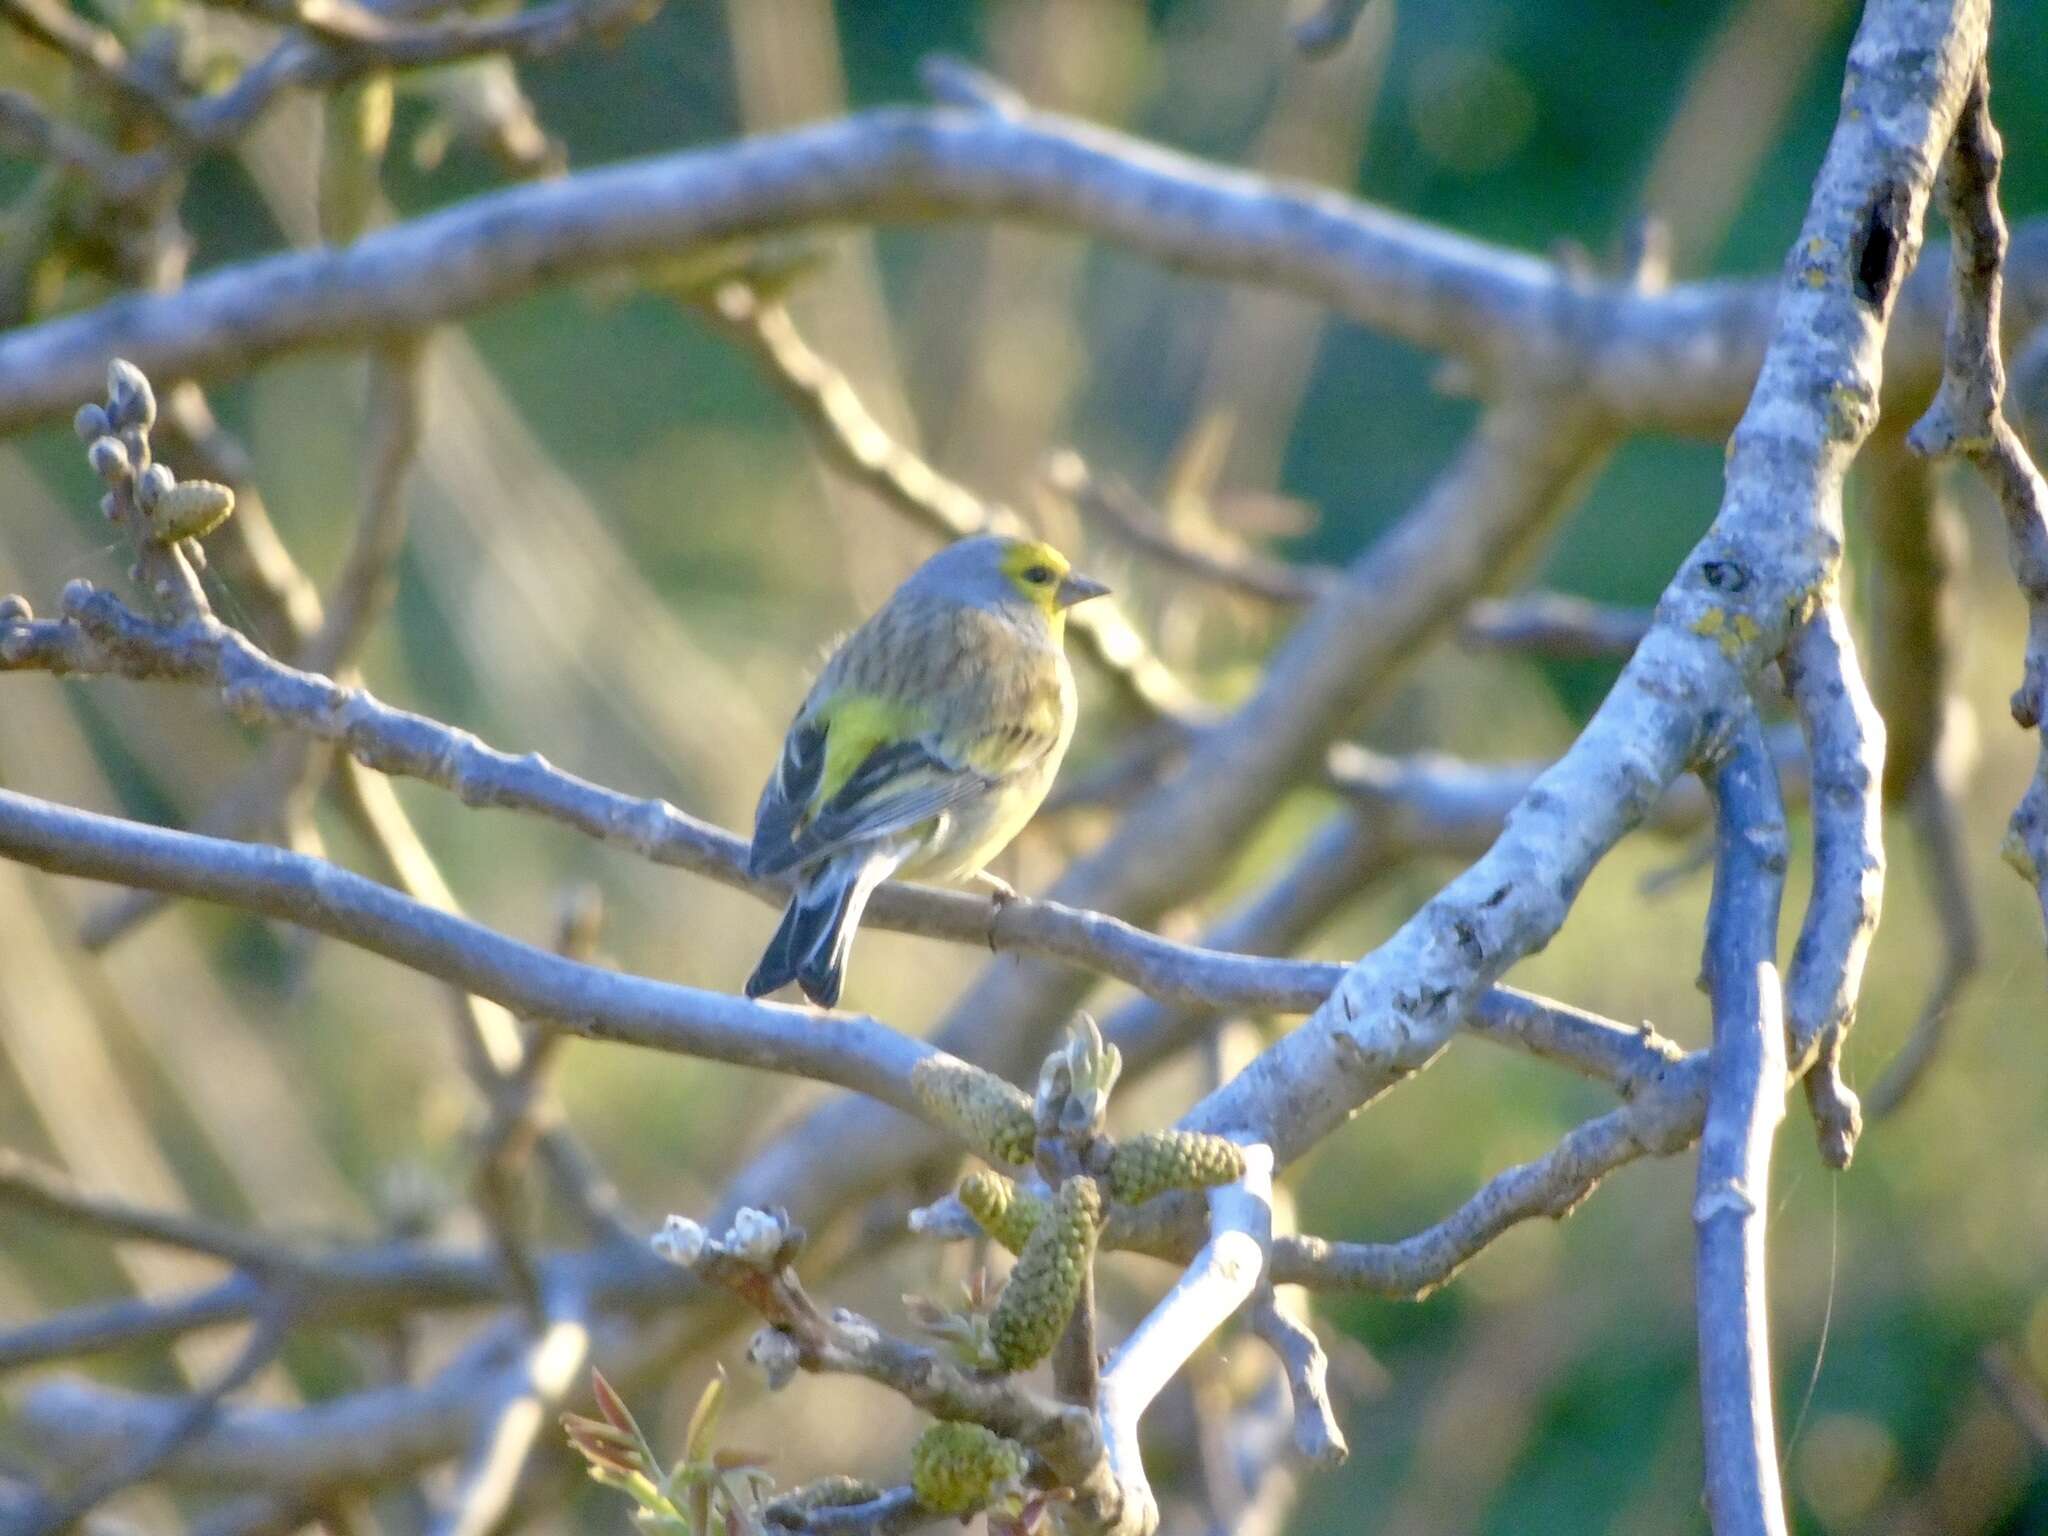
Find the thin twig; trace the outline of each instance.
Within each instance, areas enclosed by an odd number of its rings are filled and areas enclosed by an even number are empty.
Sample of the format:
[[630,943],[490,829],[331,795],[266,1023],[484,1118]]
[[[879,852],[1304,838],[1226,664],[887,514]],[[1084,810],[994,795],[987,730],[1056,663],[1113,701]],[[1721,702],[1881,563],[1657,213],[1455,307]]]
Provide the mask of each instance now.
[[1960,800],[1946,785],[1938,764],[1921,779],[1908,803],[1931,887],[1930,896],[1942,942],[1942,961],[1910,1034],[1891,1060],[1867,1100],[1872,1117],[1889,1116],[1906,1102],[1939,1053],[1955,1003],[1979,967],[1981,939],[1968,877],[1969,844],[1963,827]]
[[1873,566],[1873,691],[1886,726],[1884,784],[1886,805],[1908,810],[1942,945],[1939,968],[1911,1032],[1868,1099],[1871,1116],[1889,1115],[1904,1102],[1937,1054],[1953,1007],[1978,967],[1981,947],[1961,808],[1976,759],[1976,730],[1953,679],[1965,628],[1961,597],[1968,561],[1966,524],[1928,461],[1908,451],[1898,433],[1880,433],[1865,451],[1870,463],[1867,487]]
[[28,1521],[23,1536],[60,1536],[116,1494],[147,1479],[213,1423],[227,1397],[244,1386],[276,1358],[286,1339],[292,1320],[292,1297],[288,1286],[270,1295],[265,1309],[242,1348],[214,1379],[185,1399],[176,1415],[70,1494],[43,1519]]
[[2009,561],[2028,606],[2029,624],[2021,683],[2010,702],[2014,720],[2041,736],[2036,775],[2009,824],[2004,854],[2033,888],[2048,926],[2048,731],[2042,728],[2048,717],[2048,486],[2003,413],[2004,378],[1999,335],[2008,239],[1997,196],[2003,149],[1988,106],[1989,77],[1981,56],[1943,164],[1942,197],[1952,232],[1954,290],[1942,383],[1933,404],[1908,435],[1909,446],[1928,456],[1959,455],[1972,461],[1996,495],[2007,522]]
[[503,1399],[471,1446],[447,1514],[432,1526],[432,1536],[489,1536],[515,1507],[520,1481],[553,1418],[553,1412],[580,1379],[590,1356],[591,1332],[583,1314],[586,1299],[571,1294],[548,1308],[546,1319],[517,1367],[509,1373]]
[[[1068,451],[1054,455],[1046,468],[1047,485],[1124,542],[1169,569],[1260,602],[1296,609],[1325,596],[1343,577],[1340,569],[1270,559],[1218,533],[1216,546],[1197,545],[1166,531],[1161,519],[1124,481],[1096,476],[1078,454]],[[1459,630],[1460,640],[1469,646],[1566,659],[1627,659],[1647,631],[1652,617],[1645,611],[1612,608],[1560,594],[1534,593],[1517,598],[1475,600]]]
[[1716,1536],[1782,1536],[1786,1528],[1771,1384],[1765,1252],[1771,1146],[1784,1109],[1785,1024],[1775,959],[1786,852],[1782,807],[1753,717],[1740,725],[1713,780],[1718,807],[1716,872],[1703,971],[1713,1004],[1714,1039],[1693,1217],[1698,1236],[1696,1299],[1708,1510]]
[[1284,1309],[1267,1281],[1255,1299],[1249,1315],[1251,1329],[1272,1349],[1284,1367],[1293,1406],[1294,1442],[1296,1452],[1313,1465],[1328,1468],[1343,1464],[1350,1451],[1336,1416],[1328,1385],[1328,1357],[1312,1329]]
[[[1029,527],[1013,509],[987,501],[941,473],[894,438],[866,406],[845,373],[809,346],[786,307],[763,297],[745,281],[720,282],[696,309],[752,356],[795,411],[821,453],[833,468],[943,539],[958,539],[984,533],[1026,535]],[[1151,714],[1178,721],[1198,720],[1208,712],[1191,690],[1161,661],[1117,602],[1100,600],[1071,611],[1068,621],[1094,658],[1135,703]]]
[[116,36],[78,15],[58,0],[0,0],[0,19],[28,38],[62,54],[79,72],[119,102],[172,133],[183,133],[183,120],[175,95],[151,74],[135,65]]
[[[66,593],[68,620],[0,623],[0,667],[181,680],[218,686],[229,710],[242,718],[292,726],[346,746],[355,759],[382,772],[417,777],[452,790],[467,803],[505,806],[548,816],[598,839],[780,901],[785,889],[747,875],[744,842],[661,801],[630,798],[555,769],[536,753],[517,757],[492,749],[465,732],[386,706],[365,691],[283,666],[231,629],[215,624],[174,628],[140,618],[108,594],[74,584]],[[992,911],[982,899],[908,886],[885,886],[876,894],[868,919],[878,926],[1059,958],[1117,977],[1163,1000],[1279,1012],[1314,1009],[1342,973],[1342,966],[1215,952],[1170,941],[1113,918],[1048,900],[1016,899]],[[1503,783],[1527,787],[1529,769],[1488,776],[1446,764],[1418,765],[1379,798],[1414,813],[1414,837],[1439,805],[1471,800],[1476,780],[1493,826],[1512,804],[1500,795]],[[1668,814],[1677,825],[1698,813],[1680,802]],[[1453,850],[1464,842],[1451,840],[1428,844]]]
[[0,1149],[0,1203],[25,1207],[56,1220],[117,1236],[178,1248],[215,1257],[237,1267],[261,1273],[293,1268],[294,1256],[290,1248],[202,1218],[139,1207],[117,1197],[86,1191],[60,1171],[37,1163],[16,1151]]
[[1861,1105],[1841,1074],[1843,1040],[1852,1023],[1868,950],[1879,918],[1884,880],[1881,781],[1885,730],[1861,674],[1845,609],[1832,595],[1793,634],[1782,663],[1806,735],[1813,776],[1813,887],[1784,985],[1791,1071],[1802,1078],[1823,1160],[1835,1169],[1848,1167],[1862,1127]]
[[765,1252],[752,1252],[737,1232],[699,1244],[696,1254],[678,1254],[678,1260],[694,1277],[728,1292],[765,1319],[794,1352],[798,1364],[804,1371],[860,1376],[888,1388],[937,1418],[977,1422],[1034,1450],[1044,1457],[1059,1482],[1082,1499],[1104,1493],[1104,1452],[1092,1414],[1084,1408],[1047,1398],[1012,1379],[967,1370],[940,1350],[911,1343],[842,1308],[825,1313],[810,1299],[791,1266],[803,1235],[763,1212],[746,1214],[780,1226],[783,1238]]

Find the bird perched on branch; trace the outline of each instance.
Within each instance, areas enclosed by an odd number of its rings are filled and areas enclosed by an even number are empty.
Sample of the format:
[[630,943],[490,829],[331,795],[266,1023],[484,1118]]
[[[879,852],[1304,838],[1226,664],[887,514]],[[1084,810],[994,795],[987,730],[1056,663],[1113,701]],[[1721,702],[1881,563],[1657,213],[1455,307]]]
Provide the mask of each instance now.
[[1044,800],[1069,744],[1076,720],[1075,685],[1063,649],[1066,609],[1106,591],[1044,542],[985,535],[959,542],[931,557],[830,658],[799,711],[757,809],[748,869],[756,878],[796,872],[795,892],[745,991],[757,998],[794,980],[814,1003],[830,1008],[840,996],[850,944],[872,890],[895,873],[937,879],[979,878],[1003,895],[1009,890],[983,867],[1016,836]]

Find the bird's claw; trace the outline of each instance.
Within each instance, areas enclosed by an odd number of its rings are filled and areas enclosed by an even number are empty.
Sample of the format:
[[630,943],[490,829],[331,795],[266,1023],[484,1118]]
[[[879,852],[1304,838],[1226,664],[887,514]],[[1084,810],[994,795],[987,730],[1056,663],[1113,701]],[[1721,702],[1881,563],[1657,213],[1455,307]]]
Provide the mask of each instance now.
[[990,911],[986,939],[992,953],[997,951],[997,925],[1005,908],[1019,898],[1019,893],[1006,881],[985,871],[977,872],[976,879],[990,889]]

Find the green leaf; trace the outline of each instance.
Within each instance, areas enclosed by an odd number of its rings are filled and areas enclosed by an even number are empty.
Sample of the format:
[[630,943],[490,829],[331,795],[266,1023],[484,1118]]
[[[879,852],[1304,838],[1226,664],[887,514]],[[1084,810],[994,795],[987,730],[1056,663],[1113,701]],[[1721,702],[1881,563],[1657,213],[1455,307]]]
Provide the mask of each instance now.
[[722,1406],[725,1388],[724,1372],[721,1366],[706,1386],[693,1411],[685,1438],[685,1459],[691,1463],[704,1463],[709,1460],[713,1435]]

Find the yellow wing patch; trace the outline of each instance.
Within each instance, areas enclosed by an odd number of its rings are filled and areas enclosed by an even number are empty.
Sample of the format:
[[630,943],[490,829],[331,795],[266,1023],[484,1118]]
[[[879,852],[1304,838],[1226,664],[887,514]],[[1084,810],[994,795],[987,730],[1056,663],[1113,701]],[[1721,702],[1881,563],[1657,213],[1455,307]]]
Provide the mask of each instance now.
[[927,727],[925,712],[918,706],[874,694],[853,694],[836,697],[818,713],[828,728],[825,768],[811,808],[827,805],[876,749],[915,737]]

